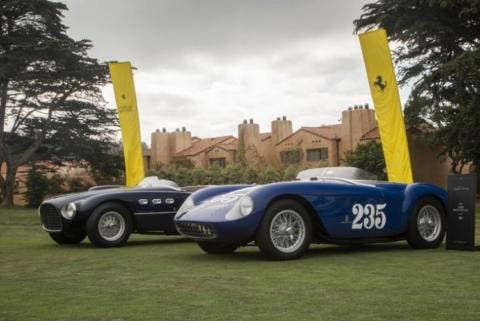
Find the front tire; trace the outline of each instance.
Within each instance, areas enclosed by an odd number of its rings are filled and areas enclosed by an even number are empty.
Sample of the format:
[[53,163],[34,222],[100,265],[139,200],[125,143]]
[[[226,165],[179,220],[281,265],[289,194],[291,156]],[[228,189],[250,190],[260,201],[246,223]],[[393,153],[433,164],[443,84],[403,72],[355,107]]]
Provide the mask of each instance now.
[[257,232],[256,242],[264,256],[270,259],[277,260],[286,260],[299,258],[306,252],[310,244],[312,236],[312,226],[310,216],[307,210],[299,203],[293,200],[286,199],[276,202],[268,208]]
[[444,209],[442,205],[437,199],[430,197],[424,197],[417,201],[409,223],[409,228],[407,232],[407,241],[412,248],[419,249],[435,248],[439,247],[443,240],[445,233],[445,222],[446,222]]
[[205,252],[209,254],[230,254],[234,252],[238,247],[236,244],[224,243],[199,241],[198,244],[201,249]]
[[133,229],[133,222],[129,211],[121,205],[116,203],[105,203],[96,208],[88,219],[86,227],[88,237],[92,244],[97,247],[117,247],[125,245]]
[[77,231],[73,231],[57,233],[49,233],[50,238],[59,244],[77,244],[82,242],[85,238],[87,234],[84,230],[79,230]]

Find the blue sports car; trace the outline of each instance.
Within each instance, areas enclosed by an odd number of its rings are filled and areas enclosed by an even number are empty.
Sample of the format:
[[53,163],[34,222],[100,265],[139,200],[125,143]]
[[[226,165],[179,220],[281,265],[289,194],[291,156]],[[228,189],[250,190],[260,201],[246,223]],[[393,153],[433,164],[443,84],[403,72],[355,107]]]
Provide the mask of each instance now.
[[402,184],[377,181],[375,176],[360,169],[349,167],[328,167],[303,171],[298,174],[296,181],[260,185],[230,187],[228,192],[221,186],[206,188],[198,191],[189,196],[177,212],[174,219],[177,228],[180,233],[196,241],[205,252],[213,254],[233,252],[239,247],[254,241],[266,258],[281,260],[298,258],[304,254],[311,242],[342,244],[393,241],[404,239],[414,248],[435,248],[441,244],[445,233],[445,210],[447,202],[447,193],[439,187],[424,183]]

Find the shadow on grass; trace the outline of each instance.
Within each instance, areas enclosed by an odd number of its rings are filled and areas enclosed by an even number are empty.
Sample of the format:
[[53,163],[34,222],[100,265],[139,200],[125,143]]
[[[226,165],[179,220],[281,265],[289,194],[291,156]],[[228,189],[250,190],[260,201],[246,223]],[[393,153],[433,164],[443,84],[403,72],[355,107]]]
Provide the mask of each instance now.
[[186,238],[173,238],[171,239],[160,239],[140,240],[136,240],[128,241],[126,245],[127,247],[136,246],[140,246],[161,245],[166,245],[184,243],[195,243],[194,241]]
[[195,242],[187,238],[183,238],[175,237],[177,238],[167,239],[164,238],[160,239],[155,239],[131,240],[127,241],[126,245],[122,247],[106,248],[99,248],[92,245],[89,241],[85,240],[81,243],[77,244],[58,244],[53,241],[48,244],[40,244],[36,247],[40,249],[48,249],[56,247],[72,249],[88,249],[105,250],[109,250],[141,246],[153,246],[166,245],[166,246],[174,244],[191,243]]
[[332,256],[354,254],[368,253],[391,252],[408,251],[412,251],[411,247],[407,243],[402,241],[403,242],[383,243],[372,243],[368,244],[348,245],[333,245],[319,246],[310,248],[304,257],[311,257],[319,255],[324,256]]
[[[365,254],[385,252],[392,252],[413,251],[406,242],[396,242],[394,243],[376,243],[360,245],[315,245],[311,246],[305,255],[300,258],[302,260],[316,259],[328,256],[338,256],[356,254]],[[211,260],[218,261],[271,261],[262,256],[259,249],[255,246],[249,244],[247,252],[245,248],[241,248],[232,254],[223,254],[217,255],[207,254],[200,250],[197,254],[192,254],[190,258],[201,261]]]

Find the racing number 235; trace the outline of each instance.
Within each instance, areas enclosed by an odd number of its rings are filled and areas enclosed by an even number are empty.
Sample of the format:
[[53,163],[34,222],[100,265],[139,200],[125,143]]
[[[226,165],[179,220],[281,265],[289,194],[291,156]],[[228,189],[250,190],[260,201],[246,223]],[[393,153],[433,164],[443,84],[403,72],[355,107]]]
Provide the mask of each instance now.
[[357,203],[353,205],[352,210],[354,217],[352,224],[352,229],[371,229],[374,227],[378,229],[382,229],[386,223],[386,216],[383,211],[387,204],[379,204],[375,205],[371,204],[362,205]]

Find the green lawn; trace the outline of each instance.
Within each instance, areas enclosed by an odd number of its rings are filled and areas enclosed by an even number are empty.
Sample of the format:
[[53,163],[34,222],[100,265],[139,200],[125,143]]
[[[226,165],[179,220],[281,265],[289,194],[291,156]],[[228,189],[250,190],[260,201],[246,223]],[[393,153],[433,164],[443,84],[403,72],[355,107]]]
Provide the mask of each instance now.
[[233,255],[217,257],[203,254],[196,245],[179,237],[133,236],[126,247],[113,249],[95,249],[86,241],[76,246],[60,246],[51,241],[46,233],[41,230],[35,211],[17,208],[12,210],[0,209],[0,320],[117,320],[370,320],[480,320],[480,252],[445,251],[444,247],[434,250],[412,250],[403,242],[371,245],[353,248],[319,245],[312,246],[308,254],[301,260],[282,262],[264,261],[255,247],[241,248]]

